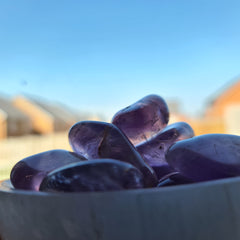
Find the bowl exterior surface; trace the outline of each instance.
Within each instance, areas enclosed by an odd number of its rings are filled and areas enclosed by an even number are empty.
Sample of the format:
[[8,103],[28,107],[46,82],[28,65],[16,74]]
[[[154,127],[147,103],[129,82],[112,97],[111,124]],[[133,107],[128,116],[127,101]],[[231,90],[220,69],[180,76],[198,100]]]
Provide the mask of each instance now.
[[50,240],[54,239],[63,240],[130,240],[171,240],[175,239],[186,240],[240,240],[240,177],[222,180],[179,186],[160,188],[137,190],[116,191],[116,192],[49,194],[37,192],[12,190],[9,186],[9,181],[5,181],[0,184],[0,240],[24,240],[28,239],[41,240]]

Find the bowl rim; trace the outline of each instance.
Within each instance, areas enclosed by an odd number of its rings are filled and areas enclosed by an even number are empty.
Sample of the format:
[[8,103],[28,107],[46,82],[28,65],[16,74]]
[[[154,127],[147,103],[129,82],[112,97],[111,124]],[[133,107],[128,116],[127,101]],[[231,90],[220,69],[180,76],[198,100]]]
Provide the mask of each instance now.
[[174,192],[179,192],[190,191],[194,188],[195,189],[212,188],[217,187],[222,185],[227,186],[238,183],[240,184],[240,176],[235,176],[237,177],[233,177],[208,181],[192,183],[185,184],[172,186],[159,187],[147,188],[135,189],[131,189],[111,191],[107,191],[85,192],[45,192],[28,190],[14,189],[10,181],[10,179],[0,180],[0,194],[21,195],[31,196],[46,197],[53,196],[58,197],[67,196],[65,197],[72,196],[85,196],[87,195],[92,196],[113,195],[118,194],[123,195],[127,194],[127,195],[155,194],[162,194]]

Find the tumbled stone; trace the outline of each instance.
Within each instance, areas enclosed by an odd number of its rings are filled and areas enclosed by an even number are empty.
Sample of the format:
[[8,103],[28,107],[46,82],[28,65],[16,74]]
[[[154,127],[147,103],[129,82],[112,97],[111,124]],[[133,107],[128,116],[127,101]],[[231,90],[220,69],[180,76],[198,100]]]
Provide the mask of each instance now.
[[141,171],[144,176],[144,181],[145,187],[152,187],[157,185],[157,179],[155,173],[152,168],[145,163],[141,156],[126,136],[122,132],[122,131],[113,124],[104,122],[92,121],[83,121],[77,123],[70,129],[69,134],[69,141],[71,146],[74,151],[83,155],[89,159],[108,158],[119,160],[130,163],[136,167]]
[[10,180],[15,189],[33,190],[38,191],[40,184],[45,176],[51,171],[55,169],[70,163],[76,162],[80,162],[86,160],[86,158],[78,154],[64,150],[52,150],[40,153],[27,157],[16,163],[12,170],[10,176]]
[[125,108],[117,112],[112,119],[112,123],[114,124],[123,131],[134,145],[144,141],[159,131],[166,126],[169,120],[169,112],[168,107],[164,99],[157,95],[148,95],[140,100]]
[[171,146],[168,151],[166,155],[166,159],[170,166],[171,166],[182,175],[186,177],[195,181],[204,181],[225,178],[237,176],[240,176],[240,136],[227,134],[205,134],[188,139],[180,141]]
[[163,129],[157,134],[151,138],[135,146],[137,150],[143,158],[155,171],[159,179],[165,175],[173,171],[173,168],[169,166],[169,165],[166,161],[165,155],[171,145],[172,145],[178,141],[185,139],[192,138],[194,135],[194,131],[188,123],[184,122],[177,122],[167,126]]
[[181,185],[193,183],[195,182],[183,176],[178,172],[172,172],[168,174],[163,177],[159,180],[159,184],[156,186],[159,187],[173,186],[180,185]]
[[100,191],[110,191],[117,190],[132,189],[143,188],[144,186],[142,173],[136,168],[132,165],[118,160],[108,159],[98,159],[94,160],[70,164],[55,170],[50,173],[46,176],[42,182],[40,187],[40,191],[55,192],[77,192]]
[[89,159],[97,159],[99,158],[98,149],[106,129],[106,130],[112,126],[108,123],[96,121],[82,121],[73,125],[69,131],[68,136],[69,142],[74,152],[80,153],[84,156]]

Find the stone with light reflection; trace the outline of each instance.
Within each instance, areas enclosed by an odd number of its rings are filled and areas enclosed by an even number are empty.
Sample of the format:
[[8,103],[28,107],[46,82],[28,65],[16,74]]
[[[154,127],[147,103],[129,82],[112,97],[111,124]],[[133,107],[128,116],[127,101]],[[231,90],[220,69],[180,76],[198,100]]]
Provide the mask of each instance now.
[[148,140],[137,145],[136,146],[137,151],[141,154],[143,158],[155,171],[159,179],[165,175],[173,171],[172,167],[166,162],[165,155],[171,145],[178,141],[185,139],[192,138],[194,135],[194,131],[188,123],[184,122],[177,122],[172,124],[171,124],[164,128],[159,133]]
[[144,188],[143,180],[143,176],[141,172],[131,164],[123,162],[118,160],[110,159],[96,159],[94,160],[70,164],[63,167],[55,170],[50,173],[46,176],[42,182],[40,187],[40,191],[53,192],[78,192],[101,191],[108,191],[130,189]]
[[147,139],[162,129],[166,126],[169,120],[169,112],[167,104],[163,98],[157,95],[148,95],[140,100],[125,108],[116,113],[112,119],[112,123],[114,124],[123,131],[134,145],[139,143]]
[[79,162],[86,160],[86,158],[78,154],[64,150],[52,150],[36,154],[23,159],[16,164],[13,168],[10,175],[10,179],[12,184],[16,189],[33,190],[38,191],[41,183],[44,177],[51,171],[55,169],[70,163]]
[[94,121],[83,121],[77,123],[73,125],[69,132],[69,141],[72,148],[75,152],[81,154],[90,160],[93,159],[105,158],[109,158],[118,160],[130,163],[141,171],[144,177],[144,187],[152,187],[157,185],[157,179],[155,173],[151,167],[145,162],[132,144],[122,131],[113,124],[104,122]]

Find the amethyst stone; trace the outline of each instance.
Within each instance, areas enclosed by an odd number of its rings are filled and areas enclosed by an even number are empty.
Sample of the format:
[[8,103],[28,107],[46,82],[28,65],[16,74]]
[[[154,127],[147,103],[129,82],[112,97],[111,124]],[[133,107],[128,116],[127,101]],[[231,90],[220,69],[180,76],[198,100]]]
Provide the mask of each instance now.
[[171,145],[178,141],[185,139],[192,138],[194,134],[193,130],[190,125],[185,122],[178,122],[169,125],[160,131],[159,133],[148,140],[137,145],[136,146],[137,151],[141,154],[143,158],[155,171],[159,179],[165,175],[173,171],[172,167],[166,162],[165,155]]
[[130,164],[121,161],[110,159],[99,159],[95,160],[75,163],[64,166],[53,171],[46,176],[42,182],[40,186],[40,191],[55,192],[76,192],[99,191],[108,191],[130,189],[143,188],[143,176],[141,172],[136,168]]
[[121,110],[114,115],[112,122],[114,124],[122,130],[132,142],[133,144],[137,144],[147,139],[159,131],[166,126],[169,120],[169,112],[168,107],[166,103],[163,98],[157,95],[148,95],[131,105]]
[[13,168],[10,175],[10,179],[12,184],[16,189],[33,190],[38,191],[41,183],[44,177],[51,171],[55,169],[70,163],[76,162],[80,162],[87,159],[82,156],[78,154],[64,150],[52,150],[33,155],[23,159],[17,163]]
[[82,121],[73,125],[69,131],[68,138],[69,138],[69,142],[74,152],[80,153],[84,156],[89,159],[98,159],[99,157],[98,148],[101,143],[102,139],[105,134],[105,132],[107,133],[110,128],[115,127],[108,123],[96,121]]
[[180,141],[176,143],[170,148],[166,155],[166,159],[170,166],[171,166],[182,175],[194,181],[204,181],[237,176],[240,176],[240,136],[227,134],[205,134],[188,139]]
[[77,123],[70,129],[69,134],[69,141],[71,146],[74,151],[83,155],[89,159],[108,158],[119,160],[130,163],[136,167],[141,171],[144,176],[144,181],[145,187],[152,187],[157,185],[157,179],[155,173],[152,168],[145,163],[145,162],[132,144],[128,139],[123,133],[123,132],[114,125],[110,123],[101,122],[95,121],[83,121]]
[[162,178],[159,181],[159,183],[157,187],[162,187],[171,186],[187,184],[194,183],[193,181],[183,176],[178,172],[172,172],[166,175]]

